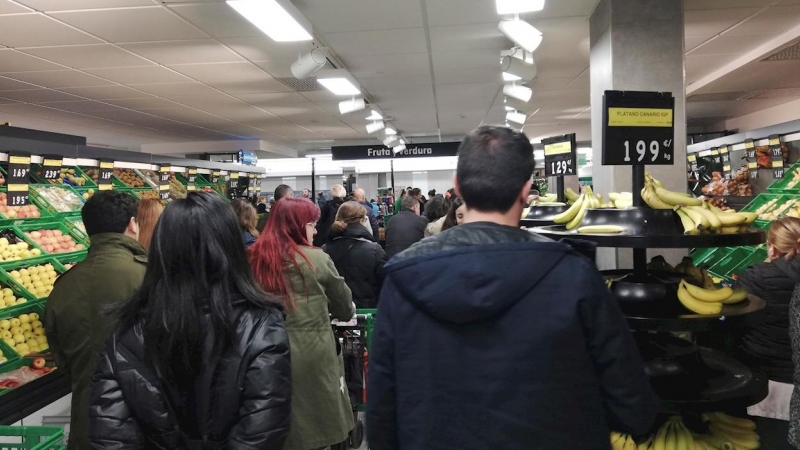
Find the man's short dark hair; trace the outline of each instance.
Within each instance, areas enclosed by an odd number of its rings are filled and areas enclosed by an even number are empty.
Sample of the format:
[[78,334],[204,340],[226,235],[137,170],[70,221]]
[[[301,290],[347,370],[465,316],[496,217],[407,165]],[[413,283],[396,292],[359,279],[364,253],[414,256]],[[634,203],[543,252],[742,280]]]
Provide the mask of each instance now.
[[418,200],[412,196],[408,195],[408,196],[404,197],[401,203],[401,207],[402,211],[403,211],[407,210],[412,211],[414,206],[419,206],[420,204]]
[[469,208],[485,212],[506,212],[513,206],[519,195],[522,188],[531,178],[534,167],[533,149],[528,139],[524,134],[503,126],[482,126],[465,137],[458,150],[457,179],[461,196]]
[[87,235],[91,236],[101,233],[124,233],[132,217],[136,217],[138,201],[132,196],[126,193],[115,191],[100,191],[91,197],[84,206],[81,213]]
[[286,196],[291,192],[293,192],[293,189],[289,186],[284,184],[280,184],[282,185],[277,186],[274,192],[274,197],[276,201],[276,202]]
[[419,195],[421,195],[421,189],[417,188],[414,188],[409,191],[408,195],[415,197]]

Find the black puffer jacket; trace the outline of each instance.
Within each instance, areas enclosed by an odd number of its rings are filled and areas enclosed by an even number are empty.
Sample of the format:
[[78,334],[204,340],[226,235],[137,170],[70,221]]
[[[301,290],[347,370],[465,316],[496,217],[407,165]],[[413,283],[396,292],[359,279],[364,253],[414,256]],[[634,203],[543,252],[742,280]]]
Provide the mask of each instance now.
[[320,216],[316,227],[317,233],[313,239],[313,245],[316,247],[321,247],[329,240],[327,239],[330,228],[335,220],[336,215],[340,206],[344,203],[344,199],[335,197],[325,203],[325,204],[321,209]]
[[742,288],[766,301],[766,320],[742,330],[738,343],[734,347],[739,350],[737,356],[746,364],[764,373],[771,380],[786,383],[793,383],[793,368],[791,342],[789,335],[789,309],[795,285],[800,282],[800,256],[787,260],[782,257],[767,263],[759,263],[749,268],[741,275],[736,283],[736,287]]
[[234,303],[234,314],[238,315],[234,343],[220,354],[213,354],[214,332],[208,332],[204,347],[204,363],[193,390],[179,396],[177,387],[160,378],[146,356],[140,327],[136,327],[116,333],[108,340],[92,381],[89,427],[90,441],[94,449],[280,449],[288,432],[290,415],[291,381],[288,337],[281,312],[275,308],[258,309],[241,301]]
[[359,223],[349,224],[347,229],[338,233],[331,230],[329,236],[329,243],[325,245],[324,250],[332,259],[338,272],[345,280],[353,295],[353,300],[358,308],[376,308],[383,278],[383,267],[387,260],[386,254],[379,244],[372,241],[372,237],[367,229]]

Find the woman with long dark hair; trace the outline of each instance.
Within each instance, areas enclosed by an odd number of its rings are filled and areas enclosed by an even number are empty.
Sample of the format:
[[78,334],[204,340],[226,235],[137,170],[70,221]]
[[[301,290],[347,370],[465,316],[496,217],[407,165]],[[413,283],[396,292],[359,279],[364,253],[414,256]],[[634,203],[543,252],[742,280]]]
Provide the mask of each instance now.
[[441,231],[444,231],[455,226],[459,225],[463,222],[466,211],[466,205],[460,197],[456,197],[451,203],[449,210],[441,227]]
[[217,195],[190,192],[187,198],[174,201],[164,211],[155,229],[149,255],[149,262],[141,290],[118,310],[118,328],[106,344],[92,382],[90,409],[90,437],[93,449],[140,448],[184,449],[203,448],[250,449],[254,448],[281,449],[289,428],[291,384],[288,335],[284,325],[281,305],[258,286],[251,274],[233,210]]
[[292,399],[291,424],[284,450],[306,450],[322,448],[344,441],[354,425],[347,389],[343,387],[343,361],[331,328],[331,317],[341,320],[350,320],[355,312],[351,292],[338,272],[331,258],[321,250],[311,246],[320,214],[316,206],[305,199],[285,198],[275,204],[264,231],[249,251],[251,265],[257,280],[265,290],[281,298],[287,311],[286,325],[289,335],[292,357]]
[[442,196],[433,196],[427,203],[425,207],[425,216],[429,222],[425,229],[424,236],[427,237],[435,235],[442,231],[442,226],[446,217],[451,202]]

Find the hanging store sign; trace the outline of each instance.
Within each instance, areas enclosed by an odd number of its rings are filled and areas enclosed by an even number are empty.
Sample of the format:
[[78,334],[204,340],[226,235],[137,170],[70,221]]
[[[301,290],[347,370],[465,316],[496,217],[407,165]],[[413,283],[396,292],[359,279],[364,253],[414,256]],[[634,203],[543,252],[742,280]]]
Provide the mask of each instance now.
[[159,169],[159,195],[162,200],[168,200],[170,195],[170,173],[171,165],[162,165]]
[[196,191],[197,169],[196,167],[189,167],[188,171],[187,180],[187,192]]
[[58,156],[44,156],[42,164],[42,177],[47,180],[56,180],[59,178],[63,161],[62,157]]
[[670,92],[605,91],[604,102],[602,165],[673,165],[674,141],[674,98]]
[[9,157],[7,189],[7,206],[24,206],[29,204],[30,156],[11,153]]
[[112,190],[112,178],[114,174],[114,162],[111,160],[105,160],[101,159],[99,163],[98,182],[98,189],[102,191],[105,190]]
[[576,135],[573,133],[560,136],[546,138],[541,141],[544,147],[545,169],[546,176],[568,176],[577,174],[577,154]]
[[406,149],[395,153],[392,148],[386,147],[381,145],[369,146],[335,146],[331,148],[332,156],[332,160],[362,160],[383,159],[402,158],[425,157],[434,157],[457,156],[460,142],[446,142],[444,143],[406,144]]

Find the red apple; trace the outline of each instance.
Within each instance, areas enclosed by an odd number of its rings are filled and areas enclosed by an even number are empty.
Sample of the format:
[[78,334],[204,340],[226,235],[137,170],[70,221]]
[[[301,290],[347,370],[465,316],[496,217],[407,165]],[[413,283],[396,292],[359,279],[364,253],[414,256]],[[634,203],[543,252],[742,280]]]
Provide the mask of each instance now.
[[37,368],[35,369],[40,369],[44,368],[46,364],[46,360],[45,359],[41,357],[36,357],[32,362],[32,367]]

